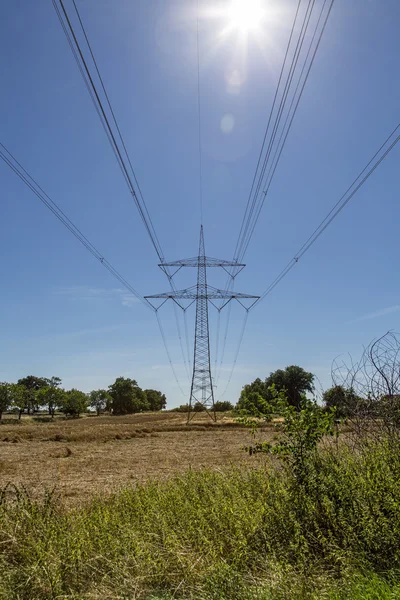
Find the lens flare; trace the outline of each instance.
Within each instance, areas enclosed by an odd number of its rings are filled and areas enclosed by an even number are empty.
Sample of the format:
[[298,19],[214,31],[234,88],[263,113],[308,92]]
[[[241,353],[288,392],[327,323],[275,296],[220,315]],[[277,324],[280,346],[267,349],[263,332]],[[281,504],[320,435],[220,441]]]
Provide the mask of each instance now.
[[259,28],[265,16],[265,10],[261,1],[262,0],[232,0],[232,1],[227,11],[227,14],[229,21],[228,27],[246,33],[256,30]]

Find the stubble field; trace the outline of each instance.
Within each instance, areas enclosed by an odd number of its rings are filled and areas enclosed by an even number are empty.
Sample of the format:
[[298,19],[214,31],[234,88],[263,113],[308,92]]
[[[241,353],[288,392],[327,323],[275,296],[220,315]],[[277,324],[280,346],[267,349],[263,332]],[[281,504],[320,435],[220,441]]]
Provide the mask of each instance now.
[[[121,417],[93,416],[67,420],[56,418],[53,423],[25,417],[20,423],[9,418],[0,425],[0,487],[12,484],[23,486],[35,495],[46,489],[56,488],[62,500],[68,505],[87,500],[96,493],[108,493],[149,478],[165,478],[175,473],[203,467],[221,468],[241,464],[256,465],[258,460],[248,457],[242,447],[250,442],[249,431],[236,423],[227,415],[221,414],[214,425],[206,414],[196,415],[190,425],[186,425],[186,414],[162,412],[133,415]],[[272,437],[273,429],[267,429],[262,434],[265,439]]]

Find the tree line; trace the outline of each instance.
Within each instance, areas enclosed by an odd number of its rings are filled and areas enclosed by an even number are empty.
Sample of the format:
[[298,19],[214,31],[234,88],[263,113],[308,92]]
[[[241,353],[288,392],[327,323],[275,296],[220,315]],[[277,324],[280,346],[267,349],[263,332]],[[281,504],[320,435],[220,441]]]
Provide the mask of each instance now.
[[354,427],[363,428],[366,422],[377,421],[389,430],[400,428],[400,335],[390,331],[373,341],[366,347],[358,360],[350,357],[347,363],[340,358],[334,360],[332,367],[332,387],[326,390],[317,398],[315,390],[315,375],[296,365],[292,365],[272,372],[265,380],[258,378],[243,387],[235,409],[244,413],[261,416],[279,412],[276,399],[283,393],[288,405],[300,413],[307,404],[307,393],[313,396],[313,404],[316,408],[321,405],[327,411],[333,410],[336,418],[350,420]]
[[91,408],[99,415],[105,411],[115,415],[121,415],[149,411],[158,411],[166,408],[166,396],[160,391],[152,389],[141,389],[135,380],[129,378],[119,377],[107,389],[99,389],[86,393],[74,388],[69,390],[63,389],[61,378],[53,376],[49,378],[30,375],[20,379],[16,383],[0,382],[0,420],[6,411],[17,412],[19,420],[23,414],[34,414],[44,409],[53,418],[57,411],[62,413],[66,416],[77,417]]

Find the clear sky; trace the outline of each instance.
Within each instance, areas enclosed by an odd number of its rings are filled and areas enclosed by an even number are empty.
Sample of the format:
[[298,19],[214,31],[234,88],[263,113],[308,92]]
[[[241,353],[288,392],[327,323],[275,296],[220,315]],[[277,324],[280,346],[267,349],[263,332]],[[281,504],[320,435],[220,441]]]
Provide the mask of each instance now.
[[[171,307],[160,312],[184,396],[173,378],[153,313],[132,299],[37,199],[2,161],[0,165],[0,333],[0,380],[12,381],[29,374],[61,377],[65,386],[89,390],[110,385],[117,376],[134,377],[143,388],[150,387],[165,391],[170,408],[187,401],[189,387]],[[257,294],[263,292],[360,171],[399,121],[400,3],[396,0],[336,0],[269,195],[245,258],[247,266],[237,280],[237,290]],[[127,189],[71,53],[50,0],[4,0],[0,4],[1,140],[53,199],[142,295],[166,291],[168,284]],[[224,399],[236,401],[243,384],[294,363],[314,372],[328,388],[332,358],[344,352],[357,356],[372,338],[400,326],[399,237],[400,207],[399,198],[400,146],[393,151],[316,244],[266,300],[251,312],[236,370]],[[197,255],[200,219],[198,173],[196,0],[79,0],[78,4],[165,255],[169,260]],[[245,45],[238,30],[220,38],[229,18],[210,16],[211,0],[201,0],[199,21],[205,250],[209,256],[232,258],[284,54],[295,4],[292,0],[265,0],[266,16],[259,31],[250,32]],[[241,328],[243,311],[233,306],[224,362],[216,390],[217,398],[225,388]],[[179,288],[195,283],[193,269],[175,280]],[[213,272],[209,283],[223,287],[226,278]],[[195,311],[188,314],[192,341]],[[211,316],[211,333],[215,335],[215,315]]]

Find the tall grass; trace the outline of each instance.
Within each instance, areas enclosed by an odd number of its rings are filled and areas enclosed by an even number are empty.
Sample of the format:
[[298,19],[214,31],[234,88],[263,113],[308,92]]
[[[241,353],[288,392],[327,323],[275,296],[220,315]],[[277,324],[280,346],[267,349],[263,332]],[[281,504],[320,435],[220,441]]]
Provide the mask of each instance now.
[[23,491],[6,490],[0,497],[0,598],[5,600],[90,599],[124,599],[285,600],[365,598],[372,600],[400,598],[400,450],[385,438],[378,442],[367,442],[355,452],[344,444],[337,450],[320,451],[313,459],[306,482],[299,483],[291,472],[279,465],[251,470],[209,471],[192,471],[165,482],[155,481],[117,493],[110,498],[96,497],[89,505],[69,511],[62,509],[54,495],[48,494],[35,502]]

